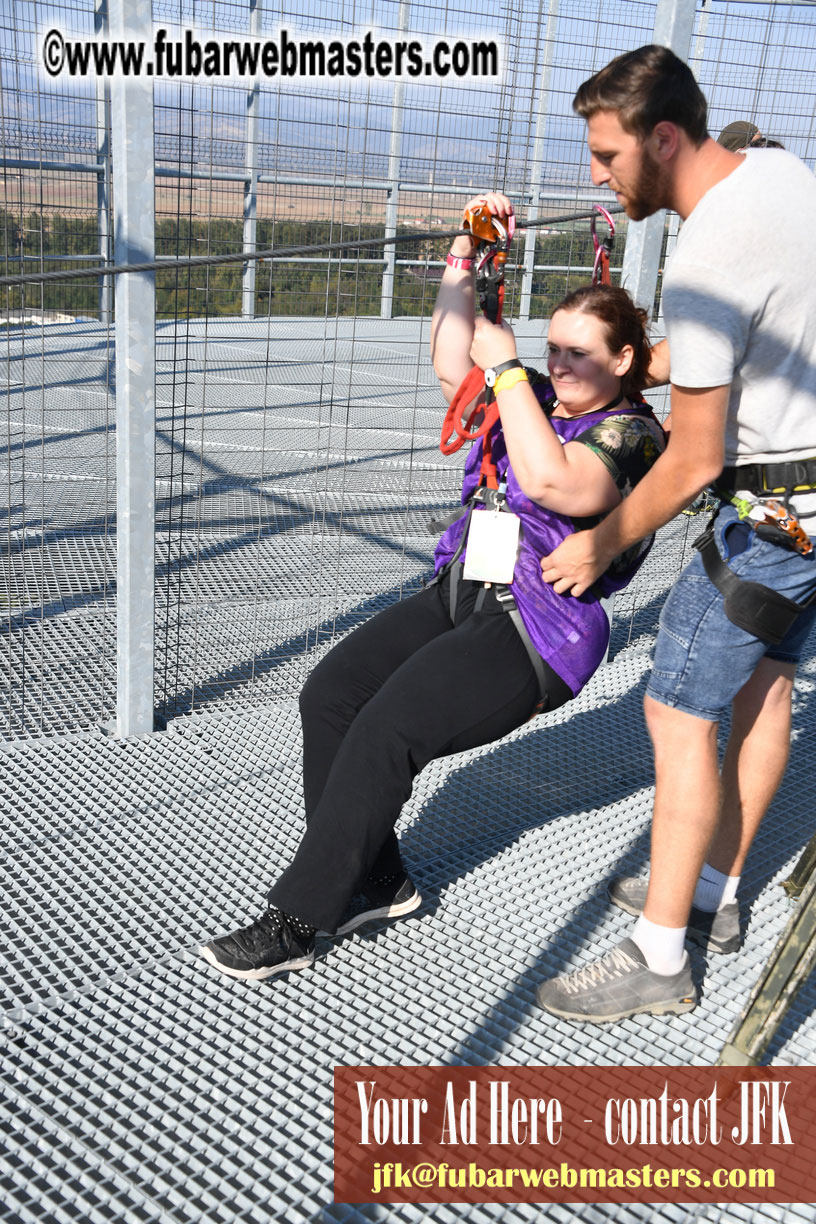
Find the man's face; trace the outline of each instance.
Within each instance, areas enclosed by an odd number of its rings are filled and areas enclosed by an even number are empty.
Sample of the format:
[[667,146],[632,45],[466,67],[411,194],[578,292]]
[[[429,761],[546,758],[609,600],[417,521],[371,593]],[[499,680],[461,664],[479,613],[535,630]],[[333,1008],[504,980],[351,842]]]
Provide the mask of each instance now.
[[642,220],[668,204],[669,180],[668,170],[653,155],[647,143],[641,143],[637,137],[622,128],[616,112],[599,110],[587,122],[587,141],[591,156],[591,175],[593,183],[598,186],[607,185],[613,190],[629,217],[634,220]]

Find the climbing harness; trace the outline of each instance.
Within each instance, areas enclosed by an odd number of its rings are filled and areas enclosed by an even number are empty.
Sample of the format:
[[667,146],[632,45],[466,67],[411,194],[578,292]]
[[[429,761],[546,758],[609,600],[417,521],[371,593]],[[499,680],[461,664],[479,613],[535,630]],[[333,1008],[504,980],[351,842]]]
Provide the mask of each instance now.
[[[448,605],[451,622],[455,621],[457,601],[460,580],[464,577],[462,565],[458,563],[468,541],[474,510],[477,505],[482,505],[488,510],[501,513],[506,500],[506,484],[503,479],[496,490],[483,485],[479,486],[465,505],[441,519],[429,523],[429,529],[435,535],[439,529],[444,530],[462,517],[467,516],[461,536],[454,554],[442,569],[426,585],[430,587],[441,581],[445,575],[449,575]],[[539,700],[530,716],[534,717],[544,709],[549,699],[549,687],[547,670],[531,639],[522,619],[512,592],[507,584],[486,581],[476,601],[474,611],[480,611],[488,591],[492,586],[497,603],[509,614],[530,661],[539,686]]]
[[[467,542],[469,565],[474,551],[472,529],[476,523],[492,536],[499,534],[512,540],[513,532],[508,528],[498,533],[499,522],[491,523],[483,514],[475,521],[472,514],[478,505],[501,516],[506,505],[506,483],[498,481],[496,465],[492,455],[492,431],[500,416],[492,383],[487,385],[485,371],[473,366],[452,398],[443,424],[440,449],[444,455],[454,454],[466,442],[482,441],[482,456],[478,486],[465,505],[429,524],[430,531],[444,530],[466,514],[466,521],[455,555],[431,582],[439,581],[446,572],[450,574],[450,616],[454,619],[458,585],[461,577],[484,581],[485,586],[476,603],[477,611],[491,585],[498,603],[509,614],[525,648],[539,684],[540,700],[534,712],[539,713],[546,703],[548,683],[546,670],[524,624],[511,589],[513,565],[509,564],[510,576],[499,581],[482,576],[482,571],[463,572],[463,565],[457,564]],[[483,313],[493,323],[500,323],[504,300],[504,273],[509,246],[515,229],[515,218],[510,216],[506,227],[483,206],[466,212],[462,223],[476,241],[476,290]],[[591,232],[595,254],[592,276],[592,284],[610,284],[609,261],[615,234],[615,225],[610,213],[600,205],[595,205],[591,217]],[[597,234],[596,223],[598,214],[605,220],[609,231],[602,241]],[[507,569],[508,545],[502,540],[503,560]],[[519,361],[497,367],[494,375],[513,364],[521,366]],[[505,512],[503,517],[519,522],[516,517]]]
[[707,576],[724,597],[724,611],[730,621],[753,636],[772,645],[778,645],[792,628],[797,616],[816,601],[816,593],[803,603],[798,603],[762,584],[741,578],[733,572],[720,554],[716,542],[712,523],[694,543],[694,547],[699,550]]
[[[783,493],[784,502],[767,495],[768,480],[787,480],[792,474],[798,482],[794,487],[804,490],[815,486],[808,485],[808,470],[816,472],[816,465],[810,459],[796,464],[748,465],[726,469],[713,487],[721,502],[735,506],[740,521],[750,527],[760,538],[805,556],[813,554],[813,545],[787,500],[794,488],[783,486],[772,489]],[[816,592],[803,603],[798,603],[762,584],[740,578],[730,568],[718,551],[712,522],[693,545],[699,550],[707,576],[724,597],[724,611],[729,620],[753,636],[777,646],[790,630],[799,614],[816,602]],[[754,489],[742,487],[743,483],[753,484]]]
[[724,467],[715,484],[716,488],[728,492],[738,488],[747,489],[756,494],[782,495],[786,502],[795,492],[806,492],[816,490],[816,455],[798,460],[791,460],[772,463],[756,463]]
[[[795,492],[816,492],[816,456],[803,459],[767,464],[759,463],[725,467],[712,486],[712,491],[720,503],[734,505],[740,520],[753,530],[759,538],[806,556],[813,554],[813,545],[790,504],[790,498]],[[796,603],[765,585],[741,579],[730,568],[719,554],[712,523],[693,544],[700,552],[707,576],[724,597],[724,611],[729,620],[747,632],[776,646],[792,627],[797,616],[816,601],[816,593],[803,603]]]

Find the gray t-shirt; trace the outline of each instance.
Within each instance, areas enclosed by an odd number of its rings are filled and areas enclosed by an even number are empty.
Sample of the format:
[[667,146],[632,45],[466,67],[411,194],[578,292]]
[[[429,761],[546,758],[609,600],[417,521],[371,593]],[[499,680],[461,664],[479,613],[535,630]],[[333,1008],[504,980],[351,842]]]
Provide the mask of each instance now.
[[[798,158],[785,151],[763,149],[747,152],[743,164],[706,193],[686,220],[664,276],[663,307],[669,344],[672,382],[685,388],[731,385],[726,432],[726,464],[781,461],[816,456],[816,246],[811,235],[816,218],[816,179]],[[799,495],[793,503],[801,517],[816,515],[816,495]]]

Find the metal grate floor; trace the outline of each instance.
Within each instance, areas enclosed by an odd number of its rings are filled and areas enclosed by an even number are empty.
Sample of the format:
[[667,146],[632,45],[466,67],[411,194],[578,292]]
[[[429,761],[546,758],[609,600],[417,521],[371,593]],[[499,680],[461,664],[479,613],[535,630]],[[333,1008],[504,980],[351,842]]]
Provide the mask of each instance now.
[[[575,702],[486,749],[436,762],[420,775],[401,822],[402,845],[425,902],[408,920],[321,944],[315,970],[255,986],[222,979],[194,954],[199,941],[251,917],[301,834],[299,735],[294,698],[312,662],[335,637],[414,586],[429,567],[433,544],[423,520],[457,499],[457,466],[435,452],[435,393],[418,354],[419,323],[341,320],[327,339],[322,321],[275,321],[271,351],[267,325],[224,320],[159,331],[157,674],[170,727],[167,733],[119,743],[93,728],[111,718],[115,699],[113,441],[104,332],[92,325],[52,328],[10,368],[17,416],[5,475],[11,492],[7,578],[8,743],[0,749],[4,974],[0,1179],[0,1222],[158,1223],[504,1221],[793,1224],[816,1217],[807,1207],[354,1206],[332,1203],[332,1069],[340,1063],[672,1064],[713,1062],[789,912],[779,884],[812,831],[816,642],[797,680],[793,762],[747,867],[743,891],[746,939],[739,955],[694,963],[706,994],[689,1016],[580,1029],[546,1016],[533,1003],[538,980],[608,948],[630,921],[606,902],[605,883],[617,871],[645,872],[653,769],[639,707],[659,608],[700,522],[682,518],[665,528],[638,578],[616,603],[611,659]],[[782,1064],[814,1061],[816,982],[799,996],[770,1055]],[[393,414],[408,405],[412,443]]]
[[[340,1063],[711,1064],[788,914],[779,884],[811,831],[814,795],[807,760],[812,747],[816,659],[810,658],[797,688],[794,761],[749,862],[743,893],[747,933],[741,953],[694,963],[705,982],[703,1004],[688,1016],[579,1028],[543,1015],[533,1003],[537,981],[610,946],[630,922],[605,900],[605,882],[619,870],[642,872],[647,855],[652,769],[639,709],[649,655],[638,643],[624,648],[572,705],[530,724],[496,745],[434,763],[421,774],[400,826],[405,855],[425,901],[415,916],[394,925],[374,924],[361,935],[319,942],[316,969],[258,985],[223,979],[194,955],[198,942],[253,915],[270,880],[292,853],[300,832],[299,733],[294,703],[176,720],[167,733],[119,743],[97,734],[19,743],[0,753],[4,844],[4,1007],[2,1221],[157,1221],[416,1221],[431,1218],[431,1208],[334,1205],[331,1201],[332,1068]],[[433,1207],[433,1220],[745,1220],[753,1224],[814,1218],[807,1208],[490,1207]],[[816,1048],[816,981],[799,996],[771,1053],[777,1063],[811,1062]]]

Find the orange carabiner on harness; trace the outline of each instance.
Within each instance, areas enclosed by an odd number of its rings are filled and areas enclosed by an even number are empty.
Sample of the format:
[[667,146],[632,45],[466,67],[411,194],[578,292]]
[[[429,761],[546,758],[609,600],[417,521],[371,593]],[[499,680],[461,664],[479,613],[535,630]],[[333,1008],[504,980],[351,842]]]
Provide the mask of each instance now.
[[490,213],[484,205],[474,209],[466,210],[463,219],[463,228],[468,229],[477,241],[476,254],[476,287],[482,311],[491,323],[501,322],[504,297],[504,273],[509,246],[515,230],[515,218],[510,215],[507,227]]
[[[489,488],[498,488],[496,468],[492,460],[490,433],[499,416],[498,409],[492,389],[485,387],[483,371],[474,366],[468,373],[451,401],[443,425],[439,449],[446,455],[454,453],[465,443],[483,439],[483,452],[480,479]],[[500,323],[502,314],[504,297],[504,273],[508,250],[515,228],[514,217],[509,217],[507,227],[490,214],[486,206],[465,210],[462,228],[469,229],[476,242],[476,286],[482,311],[491,323]],[[472,401],[473,406],[465,420],[462,415]],[[483,418],[477,427],[474,423],[481,414]]]
[[793,509],[777,499],[767,498],[762,500],[751,512],[748,517],[761,537],[773,540],[782,536],[786,546],[805,556],[809,555],[813,550],[813,545]]

